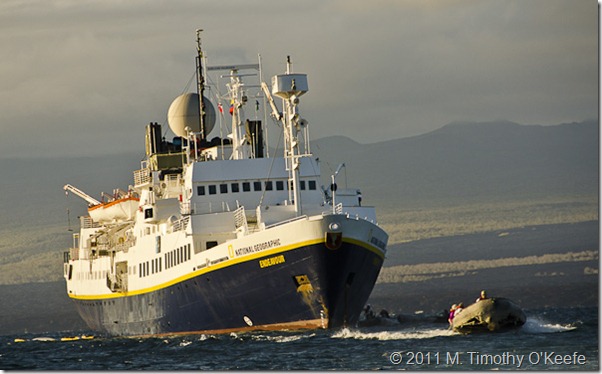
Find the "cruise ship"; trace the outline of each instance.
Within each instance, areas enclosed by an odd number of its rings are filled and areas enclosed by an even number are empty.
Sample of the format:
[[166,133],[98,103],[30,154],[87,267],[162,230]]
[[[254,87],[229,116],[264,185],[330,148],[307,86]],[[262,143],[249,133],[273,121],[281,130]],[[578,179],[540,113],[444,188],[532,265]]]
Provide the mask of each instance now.
[[[196,92],[183,94],[173,101],[167,113],[168,127],[157,123],[147,125],[144,132],[146,153],[139,170],[134,170],[132,185],[95,198],[68,183],[63,189],[82,198],[87,205],[87,215],[80,217],[80,230],[73,234],[73,245],[65,254],[64,275],[68,295],[91,330],[114,336],[154,336],[179,334],[220,333],[259,330],[324,329],[355,325],[376,281],[385,257],[388,234],[378,225],[374,207],[362,205],[361,189],[338,185],[337,177],[344,163],[331,175],[321,176],[319,160],[310,152],[309,122],[300,115],[300,98],[308,92],[308,75],[294,72],[288,56],[284,73],[273,76],[269,85],[263,82],[261,62],[223,66],[209,66],[201,45],[201,30],[196,31]],[[268,144],[268,131],[279,135],[275,144]],[[209,136],[219,130],[220,136]]]

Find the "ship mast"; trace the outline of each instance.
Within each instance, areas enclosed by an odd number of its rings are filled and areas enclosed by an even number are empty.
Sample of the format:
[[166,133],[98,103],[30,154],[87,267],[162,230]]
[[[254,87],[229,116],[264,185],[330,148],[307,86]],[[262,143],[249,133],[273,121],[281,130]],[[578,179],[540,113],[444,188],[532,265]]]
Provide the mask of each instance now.
[[242,120],[245,117],[244,112],[244,106],[248,100],[247,96],[243,92],[244,83],[241,81],[240,77],[245,75],[240,75],[237,67],[232,67],[229,75],[223,77],[230,77],[230,82],[229,86],[232,109],[232,131],[233,159],[245,159],[250,157],[249,143],[247,141],[247,135],[244,128]]
[[[287,56],[287,66],[286,73],[272,77],[272,94],[283,99],[284,105],[284,113],[279,113],[267,88],[267,85],[261,84],[272,109],[272,116],[278,120],[280,120],[284,127],[285,153],[286,168],[289,173],[289,199],[294,203],[295,211],[298,216],[303,214],[302,209],[300,190],[299,175],[300,159],[308,155],[300,152],[299,142],[300,142],[298,135],[301,129],[307,130],[307,121],[301,118],[298,109],[299,97],[308,91],[307,77],[306,74],[292,73],[292,64],[289,56]],[[308,146],[305,144],[303,152],[308,153]],[[305,143],[309,140],[306,132],[304,136]]]
[[205,139],[206,136],[205,131],[205,109],[203,97],[204,97],[204,79],[202,63],[203,58],[203,54],[201,46],[201,36],[202,29],[196,29],[197,41],[197,55],[196,59],[197,75],[197,92],[199,96],[199,109],[200,129],[200,133],[201,139]]
[[235,65],[208,66],[206,71],[228,71],[228,74],[220,74],[220,78],[228,78],[230,82],[226,84],[228,91],[226,96],[230,103],[231,125],[231,129],[232,133],[231,137],[233,153],[231,159],[246,159],[257,156],[253,154],[251,147],[252,143],[251,134],[248,133],[243,119],[246,117],[244,113],[244,107],[248,102],[248,97],[245,89],[253,86],[247,86],[242,79],[244,77],[256,76],[256,73],[241,73],[240,70],[251,70],[260,71],[260,64],[237,64]]

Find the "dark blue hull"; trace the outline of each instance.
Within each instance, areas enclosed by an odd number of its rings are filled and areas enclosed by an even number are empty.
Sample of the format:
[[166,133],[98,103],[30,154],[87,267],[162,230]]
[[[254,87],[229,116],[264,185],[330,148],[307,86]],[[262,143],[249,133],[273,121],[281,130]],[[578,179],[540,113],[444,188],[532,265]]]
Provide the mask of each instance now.
[[151,335],[187,333],[217,333],[234,331],[306,328],[332,328],[355,325],[361,311],[373,288],[383,262],[383,253],[369,244],[344,241],[338,249],[329,249],[322,243],[306,246],[210,271],[168,287],[143,294],[99,300],[86,300],[74,299],[79,312],[90,328],[114,335]]

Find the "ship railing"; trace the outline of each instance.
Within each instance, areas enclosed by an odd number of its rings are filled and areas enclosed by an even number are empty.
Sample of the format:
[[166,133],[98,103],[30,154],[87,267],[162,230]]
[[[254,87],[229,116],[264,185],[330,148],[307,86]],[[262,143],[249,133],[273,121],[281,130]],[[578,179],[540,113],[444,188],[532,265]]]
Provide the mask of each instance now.
[[227,202],[222,202],[219,204],[214,204],[210,202],[197,202],[193,203],[187,202],[180,202],[180,213],[183,215],[192,215],[207,214],[229,212],[233,212]]
[[71,260],[79,260],[79,243],[80,237],[79,233],[74,233],[72,236],[73,242],[72,247],[68,248],[70,250],[63,253],[63,258],[65,264]]
[[189,202],[181,202],[180,205],[180,213],[183,215],[189,215],[193,213],[194,211],[193,206],[194,205]]
[[303,215],[301,216],[295,217],[282,221],[269,225],[265,227],[266,229],[278,226],[292,222],[299,220],[306,219],[309,217],[307,215]]
[[137,170],[133,171],[134,177],[134,183],[136,187],[137,187],[151,183],[152,179],[151,174],[151,172],[149,168],[145,168]]
[[164,179],[164,183],[166,183],[166,187],[172,188],[177,187],[179,186],[180,182],[180,174],[167,174]]
[[334,213],[337,214],[342,214],[343,212],[343,204],[341,203],[337,204],[336,204],[334,208]]
[[245,212],[244,206],[241,206],[234,211],[235,225],[236,229],[241,229],[244,233],[248,232],[248,225]]
[[91,217],[89,216],[81,216],[80,219],[80,224],[81,228],[87,229],[92,228],[96,228],[100,227],[100,224],[97,222],[93,221]]
[[328,209],[328,210],[322,212],[323,217],[324,216],[326,215],[339,214],[343,214],[344,212],[343,205],[344,204],[341,203],[337,204],[333,207]]
[[181,219],[179,219],[173,222],[172,227],[172,232],[181,231],[181,230],[185,230],[188,225],[190,221],[190,217],[188,216]]
[[224,256],[226,257],[219,258],[210,262],[210,265],[214,265],[228,260],[229,258],[228,256]]

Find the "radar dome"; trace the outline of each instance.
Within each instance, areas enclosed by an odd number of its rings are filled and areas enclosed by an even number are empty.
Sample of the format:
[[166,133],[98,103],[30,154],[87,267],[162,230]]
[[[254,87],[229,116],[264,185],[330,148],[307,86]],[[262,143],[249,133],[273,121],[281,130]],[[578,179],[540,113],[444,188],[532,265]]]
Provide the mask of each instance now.
[[[168,122],[171,129],[177,136],[186,137],[186,127],[190,127],[192,132],[200,132],[199,105],[199,95],[196,93],[187,93],[177,97],[171,104],[168,110]],[[215,109],[209,100],[203,96],[203,102],[205,110],[205,120],[204,124],[205,130],[205,137],[209,134],[215,125],[216,117]]]

